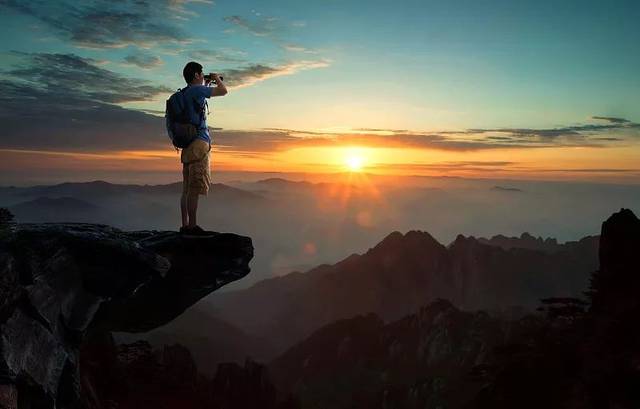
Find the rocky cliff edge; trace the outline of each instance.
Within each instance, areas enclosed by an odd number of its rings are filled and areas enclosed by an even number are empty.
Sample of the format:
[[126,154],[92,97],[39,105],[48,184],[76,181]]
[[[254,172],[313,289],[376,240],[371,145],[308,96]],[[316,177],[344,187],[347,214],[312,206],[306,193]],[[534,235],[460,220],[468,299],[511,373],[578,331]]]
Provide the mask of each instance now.
[[0,237],[0,394],[5,405],[24,407],[72,407],[77,401],[80,383],[79,368],[79,351],[88,334],[109,331],[144,332],[168,323],[197,301],[226,284],[244,277],[250,272],[249,263],[254,254],[251,238],[227,233],[216,233],[200,238],[184,238],[175,232],[151,231],[126,232],[104,225],[82,224],[21,224],[13,226]]

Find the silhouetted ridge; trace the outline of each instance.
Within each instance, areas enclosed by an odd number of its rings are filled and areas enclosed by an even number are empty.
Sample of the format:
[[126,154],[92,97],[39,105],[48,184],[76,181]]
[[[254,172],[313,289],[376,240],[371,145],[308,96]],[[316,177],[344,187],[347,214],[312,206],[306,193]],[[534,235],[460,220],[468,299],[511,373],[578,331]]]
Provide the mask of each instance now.
[[398,243],[404,237],[402,233],[398,231],[394,231],[381,240],[374,248],[383,248],[389,246],[395,246],[395,243]]
[[472,236],[468,236],[468,237],[461,234],[458,234],[453,242],[452,241],[448,247],[450,249],[458,247],[465,247],[472,244],[477,244],[479,243],[477,239],[476,238]]
[[395,253],[399,252],[406,253],[410,253],[417,250],[424,251],[430,248],[444,249],[444,247],[434,238],[427,232],[416,230],[411,230],[405,234],[395,231],[386,236],[383,240],[367,252],[367,254],[386,253]]
[[[34,196],[55,198],[66,197],[80,198],[88,200],[98,198],[115,196],[125,194],[149,194],[168,195],[179,194],[182,190],[182,182],[178,182],[166,184],[151,185],[147,184],[142,185],[130,184],[116,184],[103,181],[93,181],[91,182],[69,182],[53,185],[47,185],[27,187],[14,187],[10,190],[22,196]],[[265,198],[258,194],[233,187],[220,183],[215,183],[211,185],[210,193],[221,195],[233,195],[234,197],[263,200]]]
[[523,232],[519,237],[509,237],[502,235],[497,235],[487,239],[482,237],[478,238],[479,242],[486,244],[500,247],[506,250],[513,248],[524,248],[549,252],[559,251],[563,249],[563,245],[559,244],[555,238],[548,238],[544,239],[541,237],[535,237],[527,232]]
[[516,306],[533,309],[538,306],[540,297],[579,296],[587,289],[589,276],[597,267],[597,238],[592,237],[570,244],[558,245],[556,251],[549,252],[525,248],[504,249],[499,246],[484,244],[472,237],[459,236],[448,248],[439,243],[427,232],[414,230],[403,234],[396,231],[389,234],[376,245],[360,256],[350,256],[333,265],[321,265],[302,274],[298,273],[263,281],[248,289],[222,294],[212,301],[220,318],[232,323],[248,333],[273,340],[276,348],[281,350],[302,339],[320,326],[336,320],[373,312],[386,321],[395,320],[438,298],[447,298],[458,308],[473,309],[479,308],[496,309],[510,308]]
[[509,187],[501,186],[497,185],[493,187],[492,186],[491,190],[503,192],[523,192],[523,190],[519,188]]
[[19,206],[25,206],[30,205],[43,206],[55,208],[70,208],[80,210],[91,210],[98,207],[86,201],[70,197],[51,198],[47,197],[40,197],[35,199],[15,205],[14,207]]
[[309,182],[303,181],[294,181],[283,178],[275,177],[271,177],[273,178],[268,178],[260,180],[259,179],[256,183],[266,184],[278,186],[284,186],[302,184],[310,184]]

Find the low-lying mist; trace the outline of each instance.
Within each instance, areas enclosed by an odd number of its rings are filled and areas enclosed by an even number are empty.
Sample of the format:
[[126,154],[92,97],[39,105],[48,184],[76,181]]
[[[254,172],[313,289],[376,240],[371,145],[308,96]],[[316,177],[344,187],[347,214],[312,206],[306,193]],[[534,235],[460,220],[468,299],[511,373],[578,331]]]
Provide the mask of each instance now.
[[[450,243],[458,234],[488,237],[495,235],[520,236],[524,231],[536,236],[557,238],[560,242],[576,240],[599,232],[601,220],[623,207],[640,212],[640,186],[585,183],[415,177],[376,177],[372,175],[360,175],[349,182],[312,182],[273,178],[256,181],[235,180],[212,185],[209,195],[200,199],[198,223],[208,230],[232,232],[252,237],[256,255],[251,263],[252,273],[230,287],[243,288],[265,278],[309,269],[323,263],[334,263],[353,253],[363,253],[393,231],[424,230],[444,244]],[[180,184],[158,185],[116,185],[103,182],[92,182],[18,188],[0,188],[0,206],[9,207],[20,222],[80,222],[103,223],[127,230],[162,229],[177,230],[180,219],[179,208]]]

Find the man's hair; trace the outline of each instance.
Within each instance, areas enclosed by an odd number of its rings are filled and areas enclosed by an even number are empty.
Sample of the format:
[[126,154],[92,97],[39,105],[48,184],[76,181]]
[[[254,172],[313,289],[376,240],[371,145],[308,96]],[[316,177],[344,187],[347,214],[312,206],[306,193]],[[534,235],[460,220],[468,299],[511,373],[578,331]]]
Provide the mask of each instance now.
[[197,62],[191,61],[186,64],[183,70],[183,76],[187,84],[190,84],[193,80],[195,76],[196,73],[198,73],[202,72],[203,66]]

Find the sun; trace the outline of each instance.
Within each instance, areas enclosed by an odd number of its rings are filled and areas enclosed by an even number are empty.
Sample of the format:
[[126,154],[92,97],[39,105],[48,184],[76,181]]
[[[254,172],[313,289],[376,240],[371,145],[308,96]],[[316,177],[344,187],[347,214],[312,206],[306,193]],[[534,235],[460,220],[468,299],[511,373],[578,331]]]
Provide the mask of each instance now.
[[363,166],[363,157],[357,154],[349,154],[346,158],[346,166],[347,166],[349,170],[354,171],[354,172],[361,171]]

